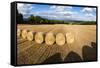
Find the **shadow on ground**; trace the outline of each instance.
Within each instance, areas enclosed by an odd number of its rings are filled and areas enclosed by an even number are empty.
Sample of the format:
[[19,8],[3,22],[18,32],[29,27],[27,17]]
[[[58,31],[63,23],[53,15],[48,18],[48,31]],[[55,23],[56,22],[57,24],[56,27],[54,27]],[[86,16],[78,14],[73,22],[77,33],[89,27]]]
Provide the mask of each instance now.
[[43,62],[44,64],[47,63],[57,63],[62,62],[62,61],[60,53],[57,53],[52,56],[48,58]]
[[85,46],[82,48],[83,60],[81,58],[78,54],[74,52],[70,52],[65,58],[66,59],[62,60],[61,55],[60,53],[57,53],[52,56],[48,58],[43,62],[42,61],[43,64],[50,63],[55,63],[68,62],[74,62],[87,61],[93,61],[97,59],[97,50],[96,43],[92,42],[91,41],[91,46],[93,47]]
[[97,43],[91,42],[91,46],[93,47],[86,46],[85,45],[82,49],[82,51],[84,61],[92,61],[97,59],[97,49],[96,44]]
[[78,61],[82,61],[81,57],[76,53],[74,52],[70,52],[66,57],[64,60],[64,62],[73,62]]

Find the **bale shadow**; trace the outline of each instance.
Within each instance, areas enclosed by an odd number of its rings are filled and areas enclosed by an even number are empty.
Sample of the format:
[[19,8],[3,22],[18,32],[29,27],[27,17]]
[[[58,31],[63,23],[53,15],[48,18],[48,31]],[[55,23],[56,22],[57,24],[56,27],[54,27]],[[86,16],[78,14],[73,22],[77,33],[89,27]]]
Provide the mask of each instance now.
[[64,62],[65,63],[72,62],[76,62],[89,61],[93,61],[97,60],[97,48],[96,43],[92,42],[91,43],[92,48],[88,46],[84,46],[82,49],[83,61],[82,59],[78,54],[72,51],[66,56],[64,60],[61,58],[61,54],[59,53],[57,53],[43,61],[42,64],[49,64],[56,63],[60,63]]
[[91,46],[95,49],[97,49],[97,46],[95,42],[91,42]]
[[72,51],[72,52],[69,53],[64,60],[64,62],[77,62],[82,61],[81,57],[76,53]]
[[83,60],[86,61],[93,61],[97,60],[97,48],[96,43],[92,42],[91,41],[91,46],[93,47],[85,46],[82,48]]
[[60,53],[57,53],[52,56],[48,58],[42,62],[43,64],[54,63],[58,63],[62,62],[61,55]]

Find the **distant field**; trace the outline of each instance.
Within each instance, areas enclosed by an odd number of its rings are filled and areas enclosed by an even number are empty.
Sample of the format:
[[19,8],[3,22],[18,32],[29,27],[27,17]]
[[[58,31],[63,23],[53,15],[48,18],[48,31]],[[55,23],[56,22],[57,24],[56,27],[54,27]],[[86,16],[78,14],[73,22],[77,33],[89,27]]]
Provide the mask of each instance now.
[[[61,33],[65,34],[70,32],[74,35],[75,39],[75,42],[73,44],[69,45],[66,42],[66,44],[62,46],[57,46],[59,45],[55,44],[51,46],[49,46],[44,43],[40,45],[33,41],[29,42],[31,41],[23,40],[22,38],[18,38],[17,41],[17,53],[18,64],[39,64],[44,62],[44,60],[45,60],[49,57],[57,53],[60,53],[61,55],[61,57],[64,61],[64,59],[69,53],[70,52],[72,51],[78,54],[81,58],[83,61],[83,54],[82,49],[84,46],[88,46],[92,48],[91,43],[92,42],[96,43],[96,25],[68,25],[62,24],[46,25],[29,25],[19,24],[18,23],[17,28],[24,30],[22,29],[25,29],[36,32],[42,32],[46,33],[48,32],[52,32],[56,35],[57,33]],[[94,53],[92,56],[95,55]],[[94,46],[96,46],[95,44]]]

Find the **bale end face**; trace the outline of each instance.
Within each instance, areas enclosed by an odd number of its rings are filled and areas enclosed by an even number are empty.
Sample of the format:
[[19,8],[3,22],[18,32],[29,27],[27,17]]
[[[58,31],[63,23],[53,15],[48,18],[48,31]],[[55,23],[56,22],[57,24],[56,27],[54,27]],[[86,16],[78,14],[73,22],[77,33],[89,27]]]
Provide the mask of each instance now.
[[30,30],[27,34],[27,40],[29,41],[33,41],[34,37],[34,33],[31,31]]
[[66,41],[69,45],[70,44],[74,43],[75,39],[73,34],[71,33],[66,33]]
[[21,29],[17,29],[17,37],[21,37]]
[[41,32],[37,32],[35,35],[35,41],[40,44],[43,43],[44,39],[43,33]]
[[55,41],[55,37],[54,37],[53,33],[50,33],[50,32],[46,34],[45,39],[45,43],[48,45],[53,45]]
[[22,38],[25,39],[27,38],[27,34],[28,30],[23,30],[22,33]]
[[56,36],[56,44],[60,45],[61,46],[65,44],[65,37],[62,33],[58,33]]

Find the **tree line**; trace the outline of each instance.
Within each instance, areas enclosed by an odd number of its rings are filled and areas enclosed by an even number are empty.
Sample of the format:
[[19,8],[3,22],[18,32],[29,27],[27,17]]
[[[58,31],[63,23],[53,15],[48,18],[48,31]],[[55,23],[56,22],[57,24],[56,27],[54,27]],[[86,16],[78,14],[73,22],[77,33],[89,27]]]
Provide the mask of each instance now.
[[57,20],[52,20],[45,18],[43,18],[39,16],[29,15],[31,16],[26,19],[27,20],[24,19],[22,14],[17,12],[19,11],[17,9],[16,13],[16,17],[18,25],[19,24],[62,24],[75,25],[95,25],[97,23],[94,21],[71,21]]

